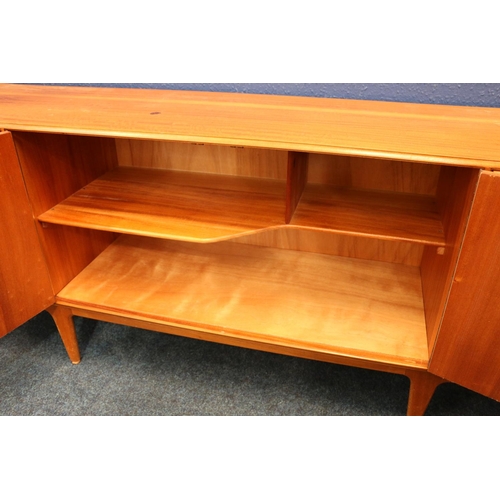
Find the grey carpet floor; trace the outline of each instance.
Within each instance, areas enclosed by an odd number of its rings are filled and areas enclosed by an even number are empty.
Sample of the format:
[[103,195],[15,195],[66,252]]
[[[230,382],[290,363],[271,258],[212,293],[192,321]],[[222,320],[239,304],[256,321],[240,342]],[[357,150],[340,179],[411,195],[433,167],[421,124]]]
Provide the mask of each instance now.
[[[43,313],[0,340],[0,415],[276,415],[315,415],[319,416],[352,415],[405,415],[410,381],[403,376],[306,360],[178,337],[79,318],[76,323],[83,362],[73,366],[68,359],[51,317]],[[437,389],[425,415],[500,415],[500,403],[453,384],[444,384]]]

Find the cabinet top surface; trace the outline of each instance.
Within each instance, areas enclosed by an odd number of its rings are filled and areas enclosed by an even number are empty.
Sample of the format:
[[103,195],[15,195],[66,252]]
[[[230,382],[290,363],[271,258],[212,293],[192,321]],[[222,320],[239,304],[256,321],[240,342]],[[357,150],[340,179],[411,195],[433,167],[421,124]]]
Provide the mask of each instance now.
[[165,140],[291,150],[405,160],[500,169],[500,109],[320,98],[184,91],[80,87],[63,87],[5,84],[0,86],[0,129]]

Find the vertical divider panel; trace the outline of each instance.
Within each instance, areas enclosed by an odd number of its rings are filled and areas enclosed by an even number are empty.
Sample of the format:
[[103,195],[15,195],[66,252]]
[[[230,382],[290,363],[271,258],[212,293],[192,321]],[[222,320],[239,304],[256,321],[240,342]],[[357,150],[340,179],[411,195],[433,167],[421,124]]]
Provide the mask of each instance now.
[[288,154],[287,180],[286,191],[286,200],[285,223],[289,224],[292,218],[296,208],[299,202],[307,182],[308,172],[308,153],[295,152],[291,151]]

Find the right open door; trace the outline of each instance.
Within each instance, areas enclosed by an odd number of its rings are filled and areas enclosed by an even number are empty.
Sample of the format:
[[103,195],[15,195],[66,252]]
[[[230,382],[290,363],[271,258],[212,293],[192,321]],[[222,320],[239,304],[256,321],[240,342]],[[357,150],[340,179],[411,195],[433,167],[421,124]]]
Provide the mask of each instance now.
[[481,171],[480,177],[450,293],[435,346],[430,360],[429,371],[450,381],[497,400],[500,400],[500,172]]

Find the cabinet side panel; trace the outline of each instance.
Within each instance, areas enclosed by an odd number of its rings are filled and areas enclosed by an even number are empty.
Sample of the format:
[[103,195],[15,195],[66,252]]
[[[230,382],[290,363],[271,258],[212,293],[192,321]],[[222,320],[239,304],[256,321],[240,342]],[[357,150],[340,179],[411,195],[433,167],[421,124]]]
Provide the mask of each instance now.
[[481,172],[478,185],[445,312],[429,368],[431,372],[486,396],[500,400],[500,309],[497,304],[500,293],[500,217],[500,173]]
[[421,271],[423,294],[428,335],[429,352],[433,348],[448,295],[459,252],[478,179],[479,171],[474,169],[443,167],[437,192],[437,201],[445,232],[446,246],[439,248],[429,246],[425,248],[422,260]]
[[[48,210],[90,182],[116,166],[116,151],[113,139],[17,132],[14,137],[29,197],[32,204],[35,217]],[[36,225],[51,277],[55,294],[59,291],[117,237],[110,233],[93,231],[63,226],[43,225],[37,222]]]
[[31,203],[36,217],[42,213],[48,210],[112,168],[117,164],[116,153],[113,139],[37,133],[27,133],[17,132],[13,135]]
[[0,336],[4,335],[54,303],[54,296],[47,269],[38,240],[31,210],[11,134],[3,131],[0,135],[0,187],[1,191],[0,202]]

